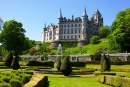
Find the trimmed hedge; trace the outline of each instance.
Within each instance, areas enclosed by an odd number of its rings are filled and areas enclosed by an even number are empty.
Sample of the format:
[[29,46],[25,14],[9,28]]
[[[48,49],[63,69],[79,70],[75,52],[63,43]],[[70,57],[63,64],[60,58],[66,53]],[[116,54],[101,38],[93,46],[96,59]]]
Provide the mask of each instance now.
[[0,87],[11,87],[9,83],[0,83]]
[[105,75],[98,75],[97,80],[97,81],[107,85],[110,85],[116,87],[129,87],[130,85],[130,78],[122,77],[117,76]]
[[28,83],[23,86],[24,87],[44,87],[46,84],[48,80],[48,76],[45,76],[41,74],[36,74],[38,75],[33,75],[31,79]]
[[54,61],[38,61],[32,60],[34,61],[30,61],[25,65],[28,66],[45,66],[54,68]]
[[78,61],[72,61],[70,62],[72,67],[86,67],[86,62],[80,61],[76,62]]
[[95,77],[96,76],[101,75],[116,75],[116,73],[112,72],[103,72],[98,71],[94,72]]

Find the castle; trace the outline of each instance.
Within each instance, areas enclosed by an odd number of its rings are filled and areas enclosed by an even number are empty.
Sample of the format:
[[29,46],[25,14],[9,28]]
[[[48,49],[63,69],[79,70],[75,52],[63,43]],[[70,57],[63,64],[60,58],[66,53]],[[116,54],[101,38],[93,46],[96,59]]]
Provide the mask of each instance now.
[[78,46],[86,45],[86,44],[90,42],[90,38],[95,35],[100,37],[100,35],[98,31],[101,26],[103,26],[103,18],[101,14],[98,9],[96,10],[90,19],[88,19],[88,16],[86,12],[86,8],[85,7],[83,13],[82,17],[78,17],[74,18],[73,14],[71,19],[67,19],[67,18],[62,16],[62,12],[60,8],[60,11],[58,19],[58,25],[56,25],[52,24],[46,27],[46,23],[43,29],[42,36],[42,42],[51,42],[52,47],[53,46],[57,46],[61,41],[68,42],[78,42]]

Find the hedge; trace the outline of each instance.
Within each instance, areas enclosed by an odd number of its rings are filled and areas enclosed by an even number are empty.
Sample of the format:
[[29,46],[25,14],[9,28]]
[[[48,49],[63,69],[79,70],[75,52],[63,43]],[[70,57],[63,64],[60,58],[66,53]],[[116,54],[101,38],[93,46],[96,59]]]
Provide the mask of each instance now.
[[112,72],[105,72],[95,71],[94,74],[95,76],[102,75],[116,75],[116,73]]
[[30,61],[25,65],[28,66],[43,66],[50,67],[54,68],[54,61],[38,61],[32,60],[34,61]]
[[72,61],[70,62],[72,67],[86,67],[86,62],[78,61],[79,62],[75,61]]
[[130,78],[122,77],[117,76],[105,75],[98,75],[97,80],[97,81],[107,85],[110,85],[116,87],[129,87],[130,85]]
[[33,75],[31,79],[28,83],[23,86],[24,87],[44,87],[46,84],[48,80],[48,76],[45,76],[41,74],[36,74],[38,75]]

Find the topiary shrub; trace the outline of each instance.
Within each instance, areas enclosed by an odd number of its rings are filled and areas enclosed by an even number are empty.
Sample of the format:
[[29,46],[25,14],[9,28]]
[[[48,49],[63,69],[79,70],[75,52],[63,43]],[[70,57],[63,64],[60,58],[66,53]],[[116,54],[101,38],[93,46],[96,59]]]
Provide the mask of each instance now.
[[63,76],[69,76],[69,75],[72,71],[71,65],[69,60],[69,56],[68,56],[64,58],[60,68],[61,72],[65,75]]
[[61,64],[61,60],[59,59],[58,59],[56,68],[57,68],[58,71],[60,71]]
[[0,87],[11,87],[9,83],[0,83]]
[[25,84],[29,82],[32,76],[27,74],[23,75],[22,79],[22,83]]
[[99,61],[101,61],[101,58],[102,56],[100,52],[96,52],[94,56],[94,60]]
[[13,55],[11,51],[10,51],[7,56],[5,60],[5,66],[9,66],[10,67],[13,59]]
[[9,83],[11,79],[10,76],[2,76],[2,78],[1,78],[4,82]]
[[18,56],[16,56],[15,58],[14,56],[13,62],[12,60],[11,66],[13,69],[14,70],[18,70],[20,67],[18,60]]
[[21,81],[15,79],[11,79],[10,82],[11,87],[22,87],[22,85]]
[[101,59],[101,71],[110,71],[110,62],[108,58],[107,58],[105,54],[104,53]]

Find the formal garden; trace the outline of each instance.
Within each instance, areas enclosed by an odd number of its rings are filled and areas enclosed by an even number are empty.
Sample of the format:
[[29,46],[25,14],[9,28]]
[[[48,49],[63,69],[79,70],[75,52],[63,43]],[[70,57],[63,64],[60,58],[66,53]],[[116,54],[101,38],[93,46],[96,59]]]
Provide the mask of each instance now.
[[[129,34],[130,28],[130,21],[129,23],[130,17],[130,10],[129,8],[124,11],[119,12],[116,17],[115,21],[112,23],[111,27],[106,26],[102,26],[99,30],[99,31],[101,35],[100,37],[96,36],[94,36],[90,39],[90,43],[84,46],[77,46],[78,41],[76,42],[61,42],[62,48],[60,46],[60,51],[58,47],[58,46],[51,48],[49,42],[38,44],[40,43],[39,41],[29,40],[29,38],[25,36],[25,29],[23,29],[23,26],[21,22],[18,22],[14,20],[10,20],[3,23],[2,31],[0,33],[0,87],[130,87],[130,58],[129,54],[130,50],[130,32]],[[75,61],[76,60],[71,60],[70,56],[73,55],[85,55],[83,54],[88,54],[91,61],[80,61],[79,58]],[[116,57],[109,56],[108,52],[109,53],[125,53],[125,57],[125,58],[129,60],[122,60],[121,57],[124,54],[120,54],[120,56],[114,56]],[[56,58],[51,60],[49,59],[49,55],[53,55],[52,56],[56,55]],[[34,57],[37,56],[40,55],[40,57],[36,58]]]

